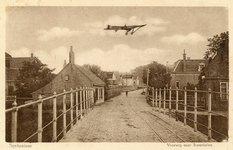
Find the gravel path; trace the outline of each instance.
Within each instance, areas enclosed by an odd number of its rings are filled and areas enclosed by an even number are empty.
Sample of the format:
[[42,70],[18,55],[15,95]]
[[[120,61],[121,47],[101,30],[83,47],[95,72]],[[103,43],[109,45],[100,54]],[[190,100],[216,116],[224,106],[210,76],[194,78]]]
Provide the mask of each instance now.
[[188,126],[184,126],[181,122],[176,122],[174,118],[170,118],[167,116],[153,110],[147,103],[144,95],[140,95],[141,91],[129,92],[127,98],[124,93],[121,95],[111,99],[102,104],[97,106],[80,121],[74,126],[72,130],[68,132],[66,137],[59,142],[208,142],[207,138],[208,137],[199,132],[193,132],[192,128]]

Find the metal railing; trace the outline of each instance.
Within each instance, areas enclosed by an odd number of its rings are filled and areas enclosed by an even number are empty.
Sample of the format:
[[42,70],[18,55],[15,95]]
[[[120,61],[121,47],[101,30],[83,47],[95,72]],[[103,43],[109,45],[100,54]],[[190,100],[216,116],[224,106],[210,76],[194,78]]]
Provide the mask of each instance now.
[[[94,89],[92,88],[85,87],[83,88],[76,88],[75,91],[72,87],[70,91],[65,91],[65,90],[61,93],[58,94],[54,91],[53,96],[51,96],[44,98],[43,99],[41,95],[39,95],[38,100],[23,105],[17,106],[16,99],[13,103],[13,107],[9,109],[5,110],[5,113],[11,113],[11,142],[18,142],[17,139],[17,121],[18,111],[23,108],[30,106],[37,105],[38,109],[38,126],[37,131],[25,139],[23,142],[27,142],[30,139],[36,135],[38,136],[37,142],[42,142],[42,138],[43,130],[49,126],[49,125],[53,125],[53,133],[51,141],[56,142],[57,142],[58,135],[59,136],[63,134],[63,139],[64,137],[65,139],[67,131],[69,125],[71,130],[76,120],[80,119],[90,111],[92,106],[93,106],[94,101],[93,96],[94,98]],[[43,112],[42,108],[42,104],[48,100],[52,100],[52,108],[53,118],[50,122],[43,126],[42,125],[42,116]],[[62,112],[61,114],[57,116],[57,99],[60,95],[62,98]],[[57,134],[57,120],[62,117],[63,115],[63,128],[61,132]],[[66,115],[69,111],[70,113],[70,122],[67,126],[66,119],[67,121],[67,117]],[[68,110],[66,107],[68,101],[67,97],[69,97],[70,107]],[[74,111],[76,111],[76,117],[73,116]],[[74,99],[75,101],[75,106],[74,103]]]
[[[207,128],[208,132],[208,139],[211,140],[212,138],[212,132],[214,132],[228,139],[228,136],[213,129],[211,125],[212,125],[212,114],[225,117],[227,119],[227,123],[229,123],[229,121],[228,114],[224,115],[215,111],[212,110],[212,95],[216,94],[220,95],[223,94],[227,96],[225,97],[229,97],[229,93],[224,93],[212,91],[209,88],[208,91],[199,90],[198,91],[196,87],[195,90],[179,89],[165,89],[167,88],[161,89],[155,89],[152,87],[148,87],[147,91],[149,92],[148,96],[146,97],[152,104],[153,110],[155,110],[164,114],[168,113],[169,118],[173,114],[177,122],[179,116],[183,118],[183,122],[185,126],[186,125],[188,120],[192,121],[193,123],[194,132],[197,132],[197,125],[203,126],[203,127]],[[202,113],[206,114],[208,117],[208,121],[207,126],[197,121],[198,111],[198,110]],[[204,94],[208,95],[207,96],[207,101],[205,105],[205,101],[201,100],[199,95],[203,95]],[[194,115],[193,119],[188,118],[187,115],[189,113],[195,114]],[[190,97],[194,97],[192,98],[188,100],[187,101],[188,97],[187,93],[191,93]],[[192,109],[190,112],[190,108]],[[175,99],[174,97],[175,94]]]

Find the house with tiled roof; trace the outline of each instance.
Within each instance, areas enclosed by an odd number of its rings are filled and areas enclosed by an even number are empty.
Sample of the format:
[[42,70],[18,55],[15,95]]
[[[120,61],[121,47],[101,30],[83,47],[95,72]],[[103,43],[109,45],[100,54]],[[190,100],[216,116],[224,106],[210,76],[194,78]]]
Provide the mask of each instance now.
[[[219,110],[224,111],[228,110],[229,103],[229,52],[228,41],[220,45],[220,50],[211,57],[209,57],[207,64],[203,71],[203,73],[204,73],[202,77],[204,85],[204,89],[205,91],[209,89],[211,89],[211,91],[214,91],[211,96],[212,100],[212,109],[215,110]],[[204,95],[206,100],[208,99],[208,95]],[[228,93],[228,94],[224,94],[224,93]]]
[[179,60],[175,62],[173,71],[171,72],[171,76],[172,78],[170,82],[170,86],[174,89],[178,87],[179,89],[183,89],[188,83],[190,84],[194,84],[194,85],[198,83],[198,76],[200,75],[202,68],[204,68],[206,64],[206,60],[202,59],[190,59],[190,57],[186,58],[186,55],[184,50],[183,59]]
[[32,55],[34,54],[31,54],[31,57],[13,57],[9,54],[6,51],[5,54],[5,83],[6,81],[5,88],[5,95],[8,96],[9,96],[13,95],[14,91],[18,89],[16,88],[15,84],[16,80],[17,80],[17,76],[19,75],[19,68],[20,70],[23,66],[23,62],[28,61],[39,61],[39,62],[41,61]]
[[71,46],[71,49],[69,53],[69,63],[64,62],[63,69],[56,75],[52,81],[43,87],[37,90],[32,93],[33,99],[33,100],[37,100],[40,93],[43,97],[51,96],[54,92],[59,93],[63,92],[64,90],[69,91],[72,89],[70,88],[74,89],[82,87],[90,87],[95,89],[94,96],[95,103],[99,103],[104,102],[104,90],[105,82],[104,82],[98,77],[94,74],[88,69],[84,67],[75,64],[75,55]]

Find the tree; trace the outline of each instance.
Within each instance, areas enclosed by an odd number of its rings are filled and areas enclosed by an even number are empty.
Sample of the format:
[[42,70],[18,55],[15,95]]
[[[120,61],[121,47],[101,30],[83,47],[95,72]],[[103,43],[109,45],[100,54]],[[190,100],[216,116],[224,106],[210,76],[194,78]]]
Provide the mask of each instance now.
[[39,59],[33,59],[35,60],[24,61],[23,63],[23,67],[19,70],[19,74],[17,78],[16,85],[17,88],[16,95],[20,97],[26,97],[31,96],[31,93],[36,90],[44,86],[52,80],[55,75],[51,73],[56,69],[51,69],[47,68],[47,65],[42,63],[41,62]]
[[205,53],[205,55],[204,55],[206,59],[209,59],[210,58],[217,53],[223,53],[223,50],[226,50],[228,55],[228,48],[226,49],[221,48],[225,45],[228,45],[229,43],[229,35],[228,31],[226,32],[224,32],[219,35],[216,35],[212,37],[214,38],[210,38],[208,39],[209,43],[207,46],[209,47]]
[[143,72],[142,79],[145,84],[147,83],[147,72],[148,68],[150,70],[149,77],[149,86],[151,86],[155,88],[159,88],[168,87],[171,79],[170,73],[167,72],[167,70],[166,66],[163,65],[154,61],[153,62],[143,67]]
[[101,73],[104,71],[102,71],[100,66],[87,64],[85,64],[82,66],[88,69],[93,73],[99,77],[101,78],[101,74],[102,75]]

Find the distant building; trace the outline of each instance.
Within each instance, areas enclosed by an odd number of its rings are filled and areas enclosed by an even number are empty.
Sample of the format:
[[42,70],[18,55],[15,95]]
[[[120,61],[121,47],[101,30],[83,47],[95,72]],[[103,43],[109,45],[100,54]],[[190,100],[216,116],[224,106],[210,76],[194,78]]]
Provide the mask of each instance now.
[[39,61],[41,64],[40,60],[33,56],[33,54],[31,54],[31,57],[13,57],[9,54],[5,52],[5,72],[6,70],[5,79],[5,83],[6,81],[5,88],[5,94],[6,96],[10,96],[14,95],[14,93],[17,89],[17,87],[15,85],[16,79],[17,81],[17,77],[19,74],[19,68],[20,70],[23,66],[23,62],[28,61]]
[[[206,66],[204,70],[204,76],[202,77],[204,82],[204,90],[208,90],[209,88],[213,91],[218,92],[223,92],[214,94],[214,92],[211,97],[212,99],[212,109],[215,110],[228,110],[229,99],[229,95],[223,94],[224,93],[229,93],[229,52],[228,43],[225,43],[225,45],[222,44],[220,47],[221,47],[221,52],[216,53],[214,56],[210,57]],[[206,94],[205,97],[206,101],[208,98],[208,97]]]
[[121,75],[121,79],[122,83],[120,83],[124,86],[138,86],[139,84],[139,79],[138,75],[134,74],[126,74],[128,73]]
[[180,89],[183,89],[186,85],[187,87],[187,83],[194,84],[194,85],[198,83],[198,76],[200,75],[202,68],[204,68],[206,64],[205,65],[206,60],[202,59],[192,59],[188,58],[190,57],[186,58],[185,50],[184,52],[183,56],[183,60],[178,60],[174,65],[174,69],[171,73],[171,76],[172,78],[170,82],[170,85],[173,89],[177,87]]
[[116,77],[114,73],[115,72],[106,72],[108,84],[111,85],[115,85],[116,83]]
[[64,63],[63,69],[56,75],[52,81],[40,89],[35,91],[32,93],[33,97],[34,100],[38,99],[38,95],[40,94],[46,97],[51,96],[54,92],[59,93],[63,92],[63,90],[70,91],[72,87],[74,89],[82,87],[93,87],[95,90],[94,96],[95,98],[95,103],[105,102],[104,101],[104,89],[105,83],[88,69],[75,64],[75,55],[71,46],[71,49],[69,55],[69,62],[68,64]]

